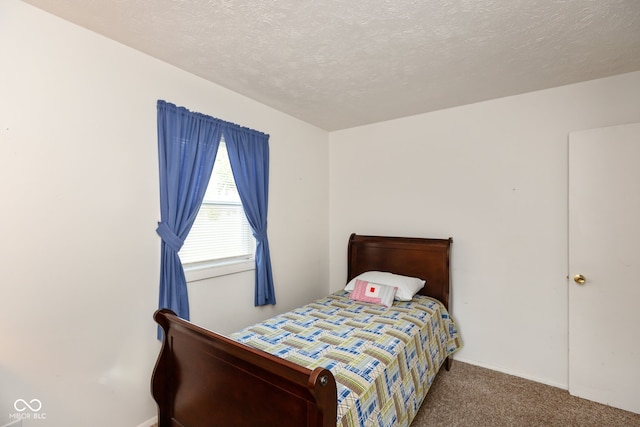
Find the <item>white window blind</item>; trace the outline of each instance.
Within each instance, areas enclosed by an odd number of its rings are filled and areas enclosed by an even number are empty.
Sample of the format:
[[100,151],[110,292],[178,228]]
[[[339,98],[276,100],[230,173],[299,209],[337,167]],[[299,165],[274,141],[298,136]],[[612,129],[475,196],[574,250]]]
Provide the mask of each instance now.
[[209,263],[251,259],[254,255],[255,247],[255,240],[253,236],[242,206],[233,177],[225,143],[223,138],[219,146],[212,174],[204,199],[193,226],[179,253],[180,258],[183,264]]

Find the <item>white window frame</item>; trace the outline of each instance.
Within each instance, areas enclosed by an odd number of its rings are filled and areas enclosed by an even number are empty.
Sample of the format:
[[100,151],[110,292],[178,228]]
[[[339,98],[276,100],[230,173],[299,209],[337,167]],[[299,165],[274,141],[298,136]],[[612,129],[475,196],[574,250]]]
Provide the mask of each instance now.
[[[247,256],[242,256],[226,258],[222,258],[182,264],[185,275],[186,281],[191,282],[238,273],[246,271],[255,270],[255,246],[254,252]],[[220,155],[227,155],[225,151],[219,149],[216,160],[217,161]],[[225,202],[216,202],[215,205],[225,205]],[[229,203],[229,205],[236,205],[236,203]],[[224,140],[222,140],[220,145],[224,144]]]
[[185,273],[186,282],[193,282],[233,274],[240,273],[246,271],[255,270],[255,258],[250,259],[242,260],[234,260],[226,262],[197,263],[189,264],[183,264],[183,268]]

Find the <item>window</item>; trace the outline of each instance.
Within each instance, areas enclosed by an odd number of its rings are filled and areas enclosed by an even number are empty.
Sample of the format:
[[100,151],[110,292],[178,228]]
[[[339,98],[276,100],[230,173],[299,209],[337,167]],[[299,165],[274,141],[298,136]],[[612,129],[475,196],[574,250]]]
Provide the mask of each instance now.
[[211,178],[205,196],[194,223],[179,253],[180,258],[185,268],[193,268],[206,267],[250,260],[254,258],[255,242],[251,228],[246,218],[234,180],[224,140],[222,139],[219,146]]

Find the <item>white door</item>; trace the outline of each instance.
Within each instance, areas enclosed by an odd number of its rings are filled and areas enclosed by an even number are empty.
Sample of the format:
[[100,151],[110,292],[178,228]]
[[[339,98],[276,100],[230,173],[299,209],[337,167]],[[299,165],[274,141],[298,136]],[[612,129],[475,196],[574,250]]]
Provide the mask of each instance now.
[[[640,414],[640,123],[571,133],[569,140],[569,390],[571,394]],[[581,279],[577,275],[584,275],[584,283],[580,284]]]

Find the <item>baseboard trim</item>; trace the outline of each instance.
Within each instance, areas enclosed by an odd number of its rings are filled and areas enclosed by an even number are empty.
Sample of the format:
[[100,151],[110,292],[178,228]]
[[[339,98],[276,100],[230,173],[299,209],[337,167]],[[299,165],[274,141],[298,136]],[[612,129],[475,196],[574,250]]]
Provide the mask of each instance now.
[[156,416],[138,425],[137,427],[152,427],[156,425],[158,420]]
[[473,360],[462,358],[456,356],[454,360],[492,370],[515,376],[547,385],[551,386],[565,390],[568,390],[568,384],[562,384],[527,375],[498,367]]

